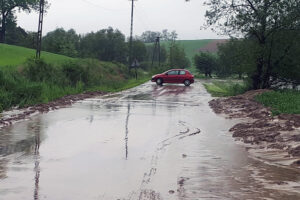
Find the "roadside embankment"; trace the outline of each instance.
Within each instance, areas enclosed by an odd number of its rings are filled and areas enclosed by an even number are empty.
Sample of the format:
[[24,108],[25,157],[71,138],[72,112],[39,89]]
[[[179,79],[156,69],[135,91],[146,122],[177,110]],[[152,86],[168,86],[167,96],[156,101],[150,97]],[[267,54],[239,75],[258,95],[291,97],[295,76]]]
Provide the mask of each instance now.
[[255,157],[274,163],[285,165],[290,165],[300,167],[300,114],[280,114],[275,117],[272,113],[272,109],[264,106],[260,103],[257,102],[255,97],[262,94],[271,91],[267,90],[256,90],[247,92],[241,95],[225,98],[220,98],[210,101],[209,104],[216,114],[224,114],[229,118],[234,118],[242,120],[229,130],[237,140],[240,140],[246,144],[248,149],[255,154]]

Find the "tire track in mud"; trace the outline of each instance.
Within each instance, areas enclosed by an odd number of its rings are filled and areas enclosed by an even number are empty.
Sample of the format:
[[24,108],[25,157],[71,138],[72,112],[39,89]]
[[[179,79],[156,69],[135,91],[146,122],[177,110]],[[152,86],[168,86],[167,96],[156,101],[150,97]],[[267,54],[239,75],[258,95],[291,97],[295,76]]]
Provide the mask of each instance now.
[[[179,121],[178,124],[180,126],[182,130],[177,134],[168,138],[167,138],[159,143],[157,147],[153,156],[152,156],[150,164],[151,166],[149,171],[145,173],[138,193],[135,194],[139,196],[135,196],[133,195],[127,200],[136,200],[134,199],[143,200],[161,200],[163,199],[160,193],[150,189],[147,189],[148,184],[151,182],[152,177],[154,177],[158,170],[157,167],[158,162],[161,155],[165,152],[167,147],[171,145],[175,142],[179,140],[185,139],[185,138],[197,135],[201,133],[201,131],[199,128],[195,128],[191,129],[189,124],[188,123],[183,121]],[[177,183],[178,187],[177,191],[179,197],[184,197],[184,182],[187,178],[180,177]],[[175,193],[175,191],[170,190],[169,193],[171,194]]]

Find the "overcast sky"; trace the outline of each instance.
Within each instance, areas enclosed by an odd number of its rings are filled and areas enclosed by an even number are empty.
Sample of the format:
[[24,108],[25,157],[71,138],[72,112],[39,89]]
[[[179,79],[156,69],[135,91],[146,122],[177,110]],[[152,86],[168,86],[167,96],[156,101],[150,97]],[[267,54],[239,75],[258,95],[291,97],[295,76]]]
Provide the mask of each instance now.
[[[130,24],[131,0],[49,0],[51,5],[47,13],[44,18],[44,34],[57,28],[61,27],[67,30],[73,28],[78,33],[82,34],[106,28],[110,26],[118,29],[127,36],[129,36],[130,30]],[[166,29],[170,31],[174,30],[178,33],[179,39],[213,39],[222,37],[208,30],[200,30],[200,27],[204,22],[205,7],[203,5],[203,0],[191,0],[189,3],[184,0],[139,0],[135,2],[134,19],[134,35],[139,35],[146,30],[159,31]],[[29,31],[37,31],[38,19],[38,15],[35,11],[29,14],[23,13],[18,13],[18,25]]]

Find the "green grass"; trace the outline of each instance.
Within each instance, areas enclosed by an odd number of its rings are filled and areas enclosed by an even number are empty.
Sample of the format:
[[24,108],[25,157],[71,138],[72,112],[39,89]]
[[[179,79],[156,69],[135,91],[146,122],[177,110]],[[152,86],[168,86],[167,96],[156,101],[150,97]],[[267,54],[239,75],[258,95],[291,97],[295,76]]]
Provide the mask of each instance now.
[[[186,55],[191,62],[191,66],[188,68],[192,73],[196,73],[197,71],[193,63],[193,58],[195,54],[197,54],[199,49],[205,46],[211,42],[216,41],[213,39],[204,39],[202,40],[177,40],[176,42],[182,46],[185,50]],[[166,41],[162,41],[161,44],[161,45],[165,45],[167,47],[169,46],[170,42]],[[146,45],[150,45],[148,42]],[[168,51],[168,48],[167,49]]]
[[246,84],[242,82],[229,80],[230,81],[214,81],[211,83],[205,83],[204,85],[207,91],[214,97],[221,97],[234,96],[246,92],[248,88]]
[[300,114],[300,91],[290,90],[280,90],[276,91],[272,91],[264,93],[255,97],[256,100],[266,106],[271,108],[273,115],[277,115],[282,113],[291,114]]
[[[22,65],[28,58],[32,58],[35,57],[36,50],[32,49],[4,44],[0,44],[0,65],[1,67],[8,66],[14,67]],[[65,56],[55,54],[47,52],[42,52],[41,57],[44,60],[49,63],[56,64],[60,64],[67,61],[74,60],[74,58],[72,58]]]

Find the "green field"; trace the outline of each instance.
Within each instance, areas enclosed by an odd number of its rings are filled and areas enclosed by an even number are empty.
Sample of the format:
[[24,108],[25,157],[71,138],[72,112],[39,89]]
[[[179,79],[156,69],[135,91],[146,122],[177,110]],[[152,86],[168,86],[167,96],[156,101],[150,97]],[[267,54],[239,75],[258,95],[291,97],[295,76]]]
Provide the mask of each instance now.
[[[185,52],[188,58],[192,61],[193,58],[195,54],[197,54],[199,49],[205,46],[215,40],[210,39],[207,39],[203,40],[179,40],[177,41],[183,48],[184,46]],[[165,45],[168,46],[169,42],[165,42],[163,41],[162,40],[161,45]]]
[[[36,51],[32,49],[10,45],[4,44],[0,44],[0,66],[18,66],[23,64],[28,58],[32,58],[36,56],[35,55]],[[46,52],[42,52],[41,57],[43,59],[47,62],[54,64],[60,64],[64,62],[69,60],[73,60],[73,58],[68,58],[70,57],[55,54]]]
[[[202,40],[181,40],[175,41],[182,46],[185,50],[186,55],[191,62],[191,65],[188,69],[193,73],[197,72],[193,62],[193,57],[198,53],[200,48],[202,48],[211,43],[217,41],[213,39],[204,39]],[[161,44],[162,45],[166,45],[164,46],[168,47],[170,42],[166,41],[162,41]]]

